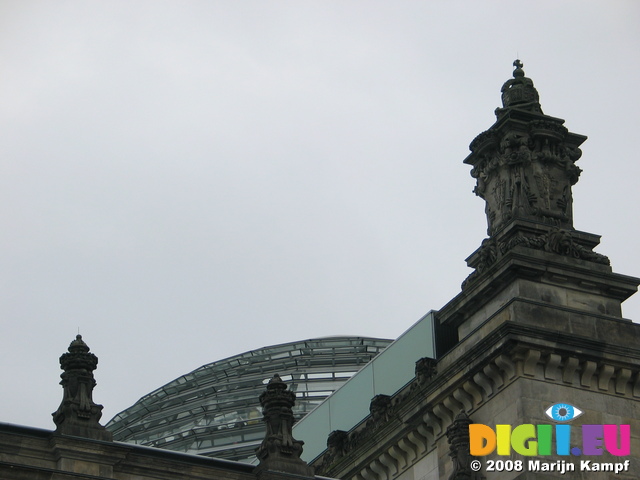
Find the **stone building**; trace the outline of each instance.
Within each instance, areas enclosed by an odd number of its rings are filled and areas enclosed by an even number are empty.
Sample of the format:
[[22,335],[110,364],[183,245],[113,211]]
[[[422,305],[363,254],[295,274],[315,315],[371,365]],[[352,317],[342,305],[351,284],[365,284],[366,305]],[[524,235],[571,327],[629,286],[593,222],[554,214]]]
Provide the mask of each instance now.
[[[462,284],[462,292],[435,313],[437,358],[417,361],[415,379],[398,391],[376,396],[371,402],[370,415],[348,431],[333,431],[328,439],[328,449],[313,461],[317,473],[346,480],[515,479],[561,478],[582,479],[636,479],[640,477],[640,326],[622,317],[621,303],[636,291],[640,279],[614,273],[607,257],[593,251],[600,236],[574,229],[571,190],[582,172],[576,164],[586,137],[569,131],[561,119],[543,114],[532,80],[526,77],[518,60],[513,75],[502,87],[502,107],[496,110],[497,121],[472,141],[466,163],[472,166],[471,174],[477,181],[475,193],[485,201],[489,236],[466,261],[475,270]],[[495,438],[470,439],[469,424],[482,424],[499,434],[495,451],[490,447]],[[475,458],[470,456],[470,441],[485,449]],[[603,424],[613,435],[603,441]]]
[[76,480],[80,479],[155,480],[181,479],[186,480],[222,479],[227,480],[255,480],[314,479],[313,469],[300,459],[302,442],[293,439],[291,432],[294,417],[293,410],[295,396],[277,374],[270,380],[259,399],[267,428],[262,442],[256,452],[260,462],[257,467],[249,464],[112,441],[112,433],[99,423],[103,406],[94,403],[92,393],[95,383],[93,372],[96,368],[98,360],[79,334],[61,357],[63,399],[53,418],[57,427],[55,431],[0,423],[0,479],[5,480]]
[[260,464],[256,466],[115,442],[99,422],[101,408],[91,398],[97,361],[79,336],[69,347],[69,352],[61,357],[63,401],[55,415],[56,432],[0,423],[0,478],[8,480],[39,479],[249,479],[312,478],[319,475],[346,480],[619,479],[640,478],[640,326],[622,317],[621,303],[636,292],[640,279],[614,273],[607,257],[594,251],[600,236],[574,229],[572,187],[579,179],[580,146],[587,137],[568,131],[563,120],[543,114],[535,87],[516,60],[513,75],[502,87],[502,107],[496,110],[497,121],[472,141],[466,162],[477,182],[475,193],[485,201],[489,236],[466,261],[475,271],[463,282],[461,292],[440,309],[428,314],[435,331],[436,358],[415,358],[415,376],[397,391],[375,394],[369,406],[369,415],[351,427],[329,433],[326,450],[308,464],[300,459],[303,444],[292,435],[294,395],[276,375],[260,397],[267,432],[257,452]]

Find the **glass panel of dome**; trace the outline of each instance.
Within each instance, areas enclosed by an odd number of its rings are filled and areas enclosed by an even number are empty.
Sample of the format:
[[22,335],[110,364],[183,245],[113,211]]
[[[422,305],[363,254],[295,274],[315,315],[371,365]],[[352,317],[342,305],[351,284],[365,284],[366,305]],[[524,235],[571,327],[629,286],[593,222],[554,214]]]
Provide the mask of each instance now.
[[[372,359],[384,346],[390,344],[389,340],[358,337],[337,337],[328,339],[322,338],[267,347],[202,366],[144,397],[133,406],[115,417],[108,425],[117,440],[150,445],[163,442],[163,448],[213,455],[223,458],[245,460],[251,458],[264,433],[258,399],[264,388],[264,384],[277,372],[299,394],[294,415],[297,420],[315,407],[356,371]],[[231,437],[234,431],[242,438],[236,444],[205,449],[203,440]],[[306,373],[314,375],[316,382],[300,382]],[[160,423],[150,431],[150,422],[164,418],[165,423],[160,427]],[[203,412],[219,411],[221,415],[203,417]],[[303,394],[306,389],[312,389],[312,398]],[[367,352],[367,346],[373,346],[373,352]],[[134,434],[132,426],[142,433]],[[171,442],[165,442],[168,437],[175,437]],[[200,452],[198,445],[203,446]]]

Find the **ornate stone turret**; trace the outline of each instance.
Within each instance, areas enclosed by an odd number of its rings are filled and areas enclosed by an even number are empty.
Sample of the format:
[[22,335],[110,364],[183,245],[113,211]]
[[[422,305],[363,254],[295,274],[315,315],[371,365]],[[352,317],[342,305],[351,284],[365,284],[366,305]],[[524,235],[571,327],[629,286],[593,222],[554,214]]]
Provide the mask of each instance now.
[[518,220],[573,230],[571,186],[577,182],[581,170],[575,165],[582,153],[578,147],[586,140],[585,136],[571,133],[563,126],[564,120],[544,115],[538,102],[538,94],[531,80],[524,75],[520,61],[515,60],[514,78],[506,82],[502,88],[503,107],[496,110],[498,121],[488,130],[477,136],[470,145],[471,154],[465,159],[465,163],[473,165],[472,176],[478,180],[474,193],[485,200],[489,235],[494,239],[511,221]]
[[573,224],[572,187],[578,180],[581,170],[576,164],[582,153],[578,147],[586,140],[585,136],[569,132],[564,125],[564,120],[543,114],[539,102],[539,96],[532,80],[526,77],[520,61],[516,59],[513,77],[502,86],[502,107],[496,110],[497,122],[488,130],[477,136],[470,144],[471,153],[464,162],[473,166],[471,174],[478,181],[473,192],[485,200],[489,236],[478,251],[467,260],[470,267],[481,273],[508,251],[519,245],[608,265],[608,258],[591,250],[599,243],[599,236],[575,231]]
[[263,442],[257,450],[257,456],[260,462],[256,469],[256,473],[259,478],[270,478],[272,472],[284,472],[305,477],[313,477],[314,473],[312,468],[300,458],[304,442],[293,439],[292,430],[294,420],[292,408],[295,403],[295,393],[288,390],[286,385],[277,374],[269,381],[265,392],[261,394],[259,399],[263,409],[264,420],[267,426],[267,430]]
[[96,384],[93,373],[97,366],[98,358],[93,354],[89,352],[89,348],[83,340],[81,335],[77,335],[68,348],[68,353],[64,353],[60,358],[61,367],[64,371],[61,375],[62,380],[60,383],[64,390],[63,399],[57,411],[52,414],[54,422],[57,426],[56,433],[112,441],[112,434],[99,424],[102,413],[103,406],[93,403],[92,392]]
[[[472,166],[471,176],[476,179],[475,193],[485,201],[488,237],[465,261],[474,270],[462,284],[462,292],[438,312],[438,356],[495,316],[517,323],[535,317],[557,318],[553,325],[563,329],[576,318],[622,318],[621,303],[637,290],[638,279],[613,273],[608,257],[593,251],[601,236],[576,230],[573,224],[573,204],[572,189],[582,172],[576,164],[582,153],[579,147],[586,140],[586,136],[570,132],[564,125],[564,120],[544,114],[533,81],[525,76],[522,63],[516,59],[513,75],[502,87],[502,107],[496,109],[497,122],[470,143],[471,154],[463,161]],[[559,319],[559,312],[563,309],[567,318]]]

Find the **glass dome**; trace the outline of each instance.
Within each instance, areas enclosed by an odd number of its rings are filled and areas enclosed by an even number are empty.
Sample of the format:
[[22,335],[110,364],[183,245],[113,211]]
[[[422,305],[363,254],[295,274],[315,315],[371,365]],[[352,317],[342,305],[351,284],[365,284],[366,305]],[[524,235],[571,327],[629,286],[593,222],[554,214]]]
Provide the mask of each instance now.
[[225,459],[250,462],[255,458],[254,452],[265,436],[259,398],[270,378],[277,372],[296,395],[295,420],[301,419],[386,347],[392,340],[361,337],[325,337],[266,347],[244,353],[205,365],[176,379],[142,398],[132,406],[116,415],[106,426],[113,434],[114,440]]

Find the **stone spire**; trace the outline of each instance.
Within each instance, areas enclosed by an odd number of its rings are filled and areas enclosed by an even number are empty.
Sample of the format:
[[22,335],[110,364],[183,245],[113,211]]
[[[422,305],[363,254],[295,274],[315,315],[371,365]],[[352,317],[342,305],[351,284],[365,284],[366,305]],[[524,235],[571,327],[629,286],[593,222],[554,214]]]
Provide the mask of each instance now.
[[264,421],[267,427],[265,438],[256,453],[260,462],[256,469],[256,473],[259,478],[269,478],[273,472],[283,472],[305,477],[314,477],[313,469],[300,458],[304,442],[293,439],[292,430],[294,419],[292,408],[295,403],[295,393],[287,389],[287,386],[276,373],[269,382],[265,391],[261,394],[259,399],[263,409]]
[[61,384],[63,388],[63,399],[57,411],[52,414],[54,422],[57,426],[56,433],[110,441],[112,440],[112,434],[99,424],[102,413],[103,406],[93,403],[92,392],[96,384],[93,373],[98,363],[98,358],[92,353],[87,345],[82,339],[82,335],[77,335],[68,348],[68,353],[64,353],[60,358],[60,366],[64,371],[61,375]]
[[573,224],[573,206],[572,187],[578,180],[581,170],[576,164],[582,153],[579,147],[587,138],[583,135],[572,133],[564,126],[564,120],[543,114],[533,81],[525,76],[522,62],[515,60],[513,78],[504,83],[501,91],[503,107],[496,110],[497,122],[486,131],[477,136],[470,144],[471,154],[463,161],[473,166],[471,174],[476,180],[475,193],[485,201],[489,238],[484,241],[480,249],[468,259],[468,264],[479,273],[512,248],[519,245],[608,265],[608,258],[591,251],[599,242],[598,236],[575,231]]
[[532,81],[526,77],[521,62],[516,60],[513,77],[502,86],[503,106],[496,110],[497,122],[471,142],[470,153],[464,162],[472,166],[471,174],[476,180],[475,193],[484,200],[489,234],[465,261],[474,270],[462,284],[462,291],[436,313],[439,357],[481,328],[485,337],[494,331],[524,328],[540,329],[543,324],[555,334],[596,336],[596,326],[614,324],[622,319],[622,302],[636,292],[640,279],[614,273],[607,257],[593,251],[600,241],[600,235],[576,230],[573,224],[572,186],[578,181],[580,170],[576,164],[581,155],[580,146],[587,137],[568,131],[563,120],[543,113]]

